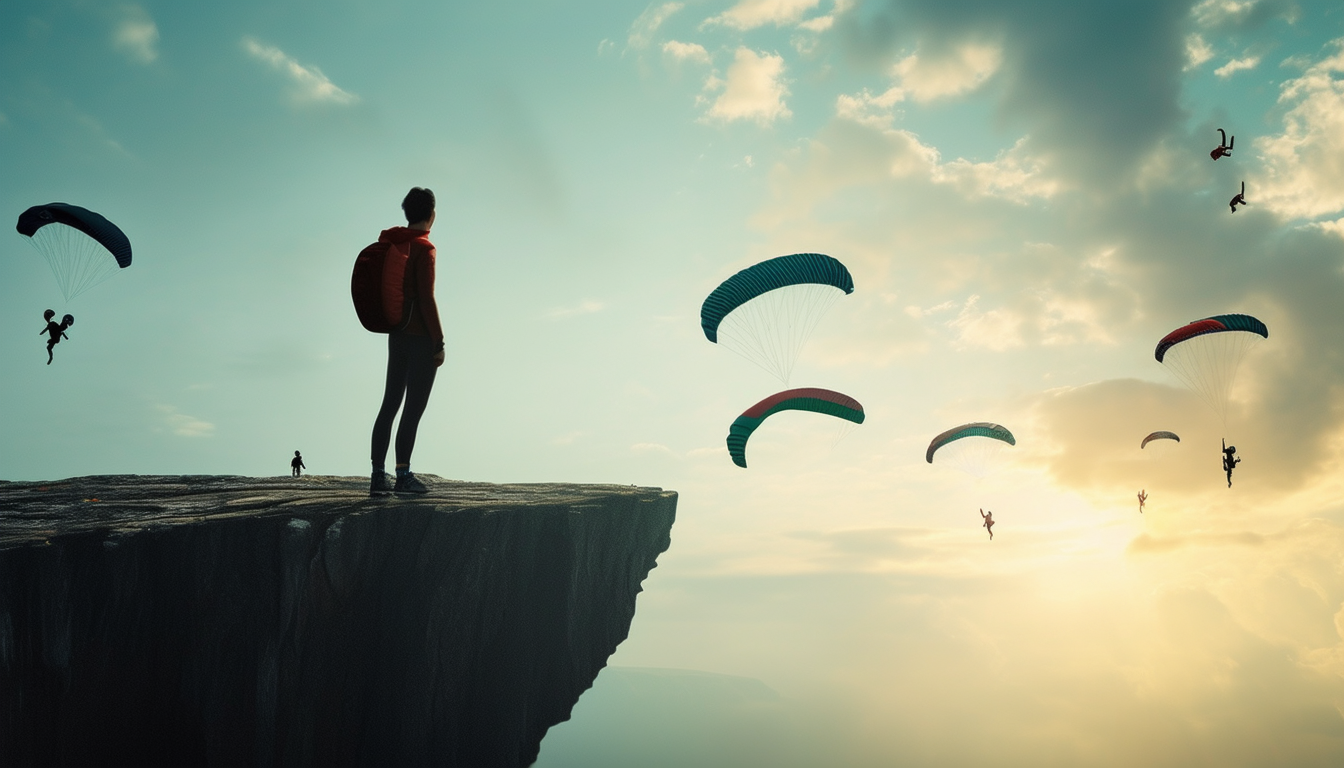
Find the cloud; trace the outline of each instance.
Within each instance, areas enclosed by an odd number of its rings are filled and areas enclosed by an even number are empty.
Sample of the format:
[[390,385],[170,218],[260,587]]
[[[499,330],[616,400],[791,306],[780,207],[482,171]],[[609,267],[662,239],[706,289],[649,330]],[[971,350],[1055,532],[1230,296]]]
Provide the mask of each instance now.
[[1295,0],[1203,0],[1191,9],[1191,15],[1197,24],[1203,27],[1225,31],[1253,29],[1262,25],[1271,19],[1278,18],[1294,24],[1301,14]]
[[1224,79],[1229,77],[1237,71],[1254,69],[1260,62],[1260,57],[1245,57],[1247,58],[1229,60],[1228,63],[1214,70],[1214,74],[1219,77]]
[[156,406],[162,416],[162,424],[175,435],[186,437],[208,437],[214,434],[215,425],[200,419],[178,412],[174,406],[163,404]]
[[604,303],[592,300],[584,300],[578,304],[570,307],[560,307],[553,309],[547,313],[546,317],[552,320],[558,320],[578,316],[596,313],[602,311],[605,307]]
[[632,24],[627,39],[627,49],[641,50],[648,47],[651,43],[656,32],[668,18],[683,8],[684,4],[680,2],[669,2],[659,5],[649,5]]
[[1257,139],[1254,145],[1264,166],[1264,179],[1249,198],[1281,216],[1292,218],[1311,218],[1336,215],[1344,209],[1344,82],[1339,78],[1344,71],[1344,38],[1333,41],[1333,54],[1309,66],[1301,76],[1287,81],[1281,86],[1279,103],[1287,106],[1282,133]]
[[702,26],[720,25],[743,31],[749,30],[770,24],[780,27],[797,22],[806,12],[819,5],[820,0],[740,0],[737,4],[724,12],[705,21]]
[[706,64],[710,63],[711,57],[703,46],[695,43],[686,43],[673,40],[663,43],[662,50],[678,62],[689,61]]
[[336,86],[318,68],[304,66],[278,48],[267,45],[249,36],[242,38],[241,43],[245,51],[252,57],[269,65],[288,79],[293,87],[292,97],[296,104],[330,103],[344,105],[355,103],[359,97]]
[[1196,68],[1211,59],[1214,54],[1213,50],[1200,34],[1193,33],[1186,36],[1185,41],[1186,64],[1182,69],[1187,70]]
[[112,33],[112,42],[115,48],[123,52],[133,60],[143,64],[153,63],[158,57],[156,46],[159,39],[159,31],[154,21],[144,9],[138,5],[123,5],[120,10],[120,18],[116,23]]
[[760,54],[742,46],[736,52],[733,64],[729,67],[725,81],[713,76],[706,83],[706,91],[723,90],[706,113],[705,117],[724,121],[751,120],[765,127],[778,119],[788,119],[792,114],[783,100],[790,94],[783,80],[784,59],[777,54]]
[[[836,20],[832,42],[844,52],[862,60],[881,59],[918,42],[919,58],[911,66],[912,83],[931,98],[953,87],[971,87],[998,60],[992,77],[1002,86],[994,94],[999,122],[1019,125],[1018,134],[1029,136],[1027,150],[1063,179],[1088,183],[1110,191],[1136,171],[1132,158],[1145,156],[1186,118],[1179,102],[1182,86],[1181,67],[1186,62],[1187,5],[1153,2],[1127,5],[1124,14],[1102,15],[1090,6],[1053,2],[978,5],[973,13],[961,5],[929,0],[909,0],[889,15],[845,14]],[[982,47],[980,60],[953,55],[969,40],[1001,50],[995,59],[986,57],[992,49]],[[923,60],[948,62],[946,71],[922,81],[914,70]]]

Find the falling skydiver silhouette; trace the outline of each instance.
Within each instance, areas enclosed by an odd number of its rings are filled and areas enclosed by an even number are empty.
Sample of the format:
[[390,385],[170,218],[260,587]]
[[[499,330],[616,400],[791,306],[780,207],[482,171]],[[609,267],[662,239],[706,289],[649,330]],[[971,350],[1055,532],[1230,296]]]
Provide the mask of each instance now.
[[984,520],[983,525],[988,531],[990,540],[993,540],[993,533],[992,528],[995,523],[992,516],[992,511],[986,514],[983,509],[980,509],[980,514]]
[[1231,143],[1228,141],[1224,129],[1218,129],[1221,136],[1220,146],[1211,151],[1210,156],[1215,161],[1222,157],[1227,157],[1231,155],[1235,138],[1233,135]]
[[40,331],[39,335],[46,333],[50,336],[47,342],[48,366],[53,361],[53,348],[63,338],[68,339],[64,331],[73,325],[74,319],[72,315],[66,313],[59,324],[52,321],[55,314],[54,310],[49,309],[44,312],[44,318],[47,322],[46,327]]
[[1139,509],[1140,513],[1143,513],[1145,504],[1148,497],[1145,490],[1141,489],[1137,496],[1139,503]]
[[1241,463],[1241,458],[1235,456],[1236,449],[1235,446],[1227,446],[1224,438],[1223,443],[1223,454],[1222,464],[1227,476],[1228,487],[1230,488],[1232,483],[1232,473],[1237,464]]
[[1238,204],[1244,205],[1248,204],[1244,197],[1245,189],[1245,184],[1243,180],[1241,183],[1241,191],[1231,199],[1230,203],[1231,212],[1235,213]]

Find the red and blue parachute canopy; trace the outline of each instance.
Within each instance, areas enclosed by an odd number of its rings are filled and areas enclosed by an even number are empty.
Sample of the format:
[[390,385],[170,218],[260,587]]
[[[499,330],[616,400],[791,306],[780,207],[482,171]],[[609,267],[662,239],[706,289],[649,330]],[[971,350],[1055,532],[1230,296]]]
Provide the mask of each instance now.
[[1268,335],[1267,326],[1257,318],[1244,314],[1225,314],[1198,320],[1174,330],[1160,340],[1155,350],[1155,357],[1158,362],[1163,362],[1166,354],[1172,347],[1188,340],[1209,334],[1229,332],[1249,332],[1267,339]]

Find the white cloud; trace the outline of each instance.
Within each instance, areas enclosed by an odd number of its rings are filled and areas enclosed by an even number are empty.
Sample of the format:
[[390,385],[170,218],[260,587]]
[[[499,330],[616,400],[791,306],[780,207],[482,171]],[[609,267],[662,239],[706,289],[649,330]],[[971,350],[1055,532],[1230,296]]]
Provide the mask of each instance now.
[[128,55],[132,60],[145,64],[153,63],[159,55],[156,46],[159,39],[159,32],[154,21],[144,9],[137,5],[126,5],[121,8],[121,16],[112,33],[112,41],[115,48]]
[[1027,155],[1025,150],[1026,138],[1022,138],[1012,149],[1002,153],[992,161],[976,163],[960,158],[942,165],[935,165],[931,177],[935,182],[952,184],[968,197],[998,197],[1025,204],[1031,198],[1050,198],[1062,188],[1059,182],[1048,177],[1035,160]]
[[1210,45],[1198,34],[1189,34],[1185,40],[1186,63],[1183,69],[1188,70],[1196,68],[1211,59],[1214,53]]
[[1191,9],[1191,13],[1199,24],[1203,26],[1210,26],[1229,21],[1237,21],[1243,18],[1253,9],[1256,4],[1255,0],[1204,0]]
[[574,306],[570,307],[561,307],[551,310],[547,315],[548,319],[557,320],[577,316],[596,313],[604,309],[605,305],[601,302],[590,300],[585,300]]
[[994,351],[1000,351],[1023,346],[1022,317],[1014,313],[1000,309],[982,311],[978,309],[980,295],[972,295],[967,300],[957,317],[947,323],[948,327],[957,332],[957,340],[962,345],[984,347]]
[[174,434],[186,437],[207,437],[212,435],[215,429],[215,425],[200,419],[178,412],[174,406],[163,404],[156,406],[163,416],[163,425]]
[[890,112],[871,112],[870,107],[889,108],[890,104],[881,97],[869,97],[865,102],[864,95],[857,97],[842,95],[837,99],[836,116],[882,132],[893,149],[889,169],[893,177],[925,175],[933,182],[953,186],[967,198],[994,197],[1025,203],[1034,198],[1050,198],[1061,190],[1061,183],[1047,175],[1037,160],[1027,154],[1025,137],[991,161],[975,162],[962,158],[943,163],[937,148],[922,143],[916,134],[891,127],[893,120]]
[[711,60],[710,56],[704,47],[695,43],[687,43],[671,40],[664,43],[662,47],[663,52],[680,62],[689,61],[708,64]]
[[1230,60],[1224,65],[1215,70],[1214,74],[1221,78],[1226,78],[1238,71],[1253,69],[1260,63],[1260,57],[1246,57],[1246,58]]
[[684,3],[676,2],[668,2],[660,5],[651,5],[632,23],[627,40],[627,49],[642,49],[647,47],[652,41],[654,34],[668,18],[684,7]]
[[821,0],[740,0],[738,4],[719,15],[706,20],[703,25],[720,25],[744,31],[754,29],[771,23],[778,27],[795,23],[808,11],[817,6]]
[[1282,85],[1279,102],[1291,105],[1284,117],[1284,132],[1259,139],[1254,145],[1264,164],[1263,180],[1257,186],[1257,201],[1281,216],[1311,218],[1336,214],[1344,209],[1344,81],[1337,79],[1344,70],[1344,39],[1336,40],[1334,54],[1307,68],[1301,77],[1287,81]]
[[942,56],[910,55],[893,66],[891,73],[895,81],[892,87],[880,94],[874,95],[866,89],[855,95],[842,94],[837,100],[837,112],[841,117],[875,125],[886,125],[890,123],[895,105],[906,100],[922,103],[969,92],[977,88],[997,72],[1002,62],[1002,49],[998,46],[982,44],[965,44]]
[[790,117],[791,113],[783,100],[789,93],[783,81],[784,61],[778,54],[759,54],[743,46],[737,50],[733,64],[728,69],[726,80],[711,76],[706,84],[706,90],[723,90],[705,116],[729,122],[736,120],[752,120],[762,125],[768,125],[777,119]]
[[249,55],[267,64],[287,77],[294,87],[293,98],[296,103],[319,103],[350,104],[357,101],[358,97],[336,86],[317,68],[304,66],[278,48],[264,44],[251,37],[244,37],[241,42],[244,49]]

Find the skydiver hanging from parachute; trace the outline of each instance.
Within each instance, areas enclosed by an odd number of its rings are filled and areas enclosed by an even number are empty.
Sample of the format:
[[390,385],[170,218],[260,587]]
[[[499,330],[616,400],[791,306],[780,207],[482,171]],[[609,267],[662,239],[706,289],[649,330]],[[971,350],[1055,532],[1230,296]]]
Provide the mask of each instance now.
[[1235,137],[1234,135],[1231,142],[1228,141],[1225,131],[1222,128],[1218,129],[1221,137],[1220,145],[1209,153],[1214,161],[1222,157],[1229,157],[1231,154]]
[[74,317],[67,313],[59,324],[51,320],[55,315],[54,310],[48,309],[44,313],[46,325],[39,335],[48,334],[49,338],[47,342],[48,366],[52,363],[54,346],[59,343],[62,338],[68,339],[64,331],[73,325]]
[[1222,460],[1223,468],[1227,476],[1228,487],[1230,488],[1232,483],[1232,473],[1234,468],[1241,462],[1241,458],[1235,456],[1236,450],[1235,446],[1227,446],[1224,438],[1223,443],[1223,456]]
[[1243,180],[1241,183],[1241,191],[1231,199],[1230,203],[1231,212],[1235,213],[1238,204],[1244,205],[1248,204],[1244,197],[1245,189],[1245,184]]
[[986,513],[981,507],[980,513],[984,521],[983,525],[987,530],[989,534],[989,538],[992,542],[993,536],[992,526],[995,524],[992,516],[992,512]]
[[[67,302],[130,264],[132,257],[131,245],[123,230],[100,214],[78,206],[56,202],[30,207],[19,216],[16,229],[46,260]],[[74,317],[67,313],[59,324],[52,322],[55,312],[49,308],[44,314],[48,324],[40,333],[48,334],[48,365],[52,363],[53,347],[63,338],[68,339],[64,331],[73,325]]]
[[1145,490],[1141,489],[1137,496],[1139,504],[1139,510],[1141,514],[1144,512],[1144,506],[1148,497]]

